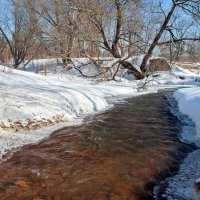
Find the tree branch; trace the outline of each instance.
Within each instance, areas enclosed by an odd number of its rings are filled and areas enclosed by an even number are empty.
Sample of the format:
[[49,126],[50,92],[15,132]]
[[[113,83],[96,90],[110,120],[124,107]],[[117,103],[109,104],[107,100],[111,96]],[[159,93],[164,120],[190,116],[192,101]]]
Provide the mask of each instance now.
[[200,37],[198,38],[191,38],[187,37],[189,38],[183,38],[170,40],[158,43],[157,45],[161,45],[166,44],[174,43],[186,41],[200,41]]

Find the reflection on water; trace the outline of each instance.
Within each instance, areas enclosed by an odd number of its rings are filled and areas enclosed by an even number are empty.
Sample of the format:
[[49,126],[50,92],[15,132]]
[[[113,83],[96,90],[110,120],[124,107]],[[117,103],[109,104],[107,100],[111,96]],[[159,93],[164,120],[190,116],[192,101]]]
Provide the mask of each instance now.
[[169,173],[169,167],[178,164],[176,157],[185,153],[180,150],[186,147],[178,141],[177,137],[181,124],[169,112],[167,101],[161,92],[158,94],[152,94],[128,100],[126,104],[119,104],[112,110],[107,113],[101,114],[90,120],[85,124],[79,127],[68,128],[53,134],[49,139],[45,140],[38,145],[28,147],[21,151],[14,154],[13,158],[0,165],[0,199],[3,200],[107,200],[120,200],[151,199],[152,195],[152,187],[158,180],[158,175],[162,172]]

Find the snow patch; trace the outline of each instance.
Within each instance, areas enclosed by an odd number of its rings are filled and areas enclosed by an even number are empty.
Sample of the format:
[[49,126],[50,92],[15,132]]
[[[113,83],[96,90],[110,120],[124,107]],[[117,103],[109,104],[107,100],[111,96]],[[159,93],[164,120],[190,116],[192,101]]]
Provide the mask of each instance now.
[[197,136],[200,137],[200,87],[191,87],[193,88],[188,88],[180,89],[174,93],[174,96],[178,101],[179,108],[182,113],[190,117],[194,122],[196,126],[196,128]]

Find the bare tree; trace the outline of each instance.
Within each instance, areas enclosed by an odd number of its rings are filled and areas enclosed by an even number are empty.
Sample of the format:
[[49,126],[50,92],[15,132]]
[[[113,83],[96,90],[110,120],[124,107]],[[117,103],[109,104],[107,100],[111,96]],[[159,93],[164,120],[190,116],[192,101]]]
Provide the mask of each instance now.
[[8,59],[8,55],[9,57],[8,52],[8,47],[4,37],[2,36],[0,36],[0,63],[5,63]]
[[[9,11],[5,17],[0,20],[0,32],[6,42],[14,61],[14,66],[17,67],[27,59],[32,59],[41,45],[52,56],[61,58],[64,66],[74,66],[71,58],[84,56],[98,68],[102,68],[101,59],[99,59],[102,55],[111,56],[116,62],[113,67],[122,66],[137,78],[140,79],[144,78],[147,62],[155,50],[160,50],[162,45],[167,47],[171,55],[178,55],[186,49],[189,42],[199,41],[199,31],[193,32],[199,24],[199,15],[200,5],[199,0],[171,0],[171,4],[166,7],[162,0],[155,1],[143,0],[48,0],[9,0]],[[140,68],[136,69],[130,60],[131,56],[145,54]],[[184,13],[192,18],[192,22],[187,25],[181,26],[183,17],[179,13]]]
[[[125,19],[125,14],[127,6],[130,2],[126,1],[114,0],[108,1],[95,1],[91,6],[90,1],[76,1],[75,3],[76,9],[81,12],[85,12],[87,16],[87,20],[89,24],[89,27],[93,27],[96,33],[101,38],[90,38],[93,44],[98,45],[100,48],[109,52],[109,54],[118,59],[120,64],[131,73],[135,75],[136,77],[140,78],[144,77],[142,73],[136,69],[134,67],[131,63],[127,60],[132,54],[128,56],[124,59],[122,50],[125,45],[130,48],[130,40],[129,45],[126,39],[124,30],[125,30]],[[138,4],[137,0],[131,2],[132,6],[134,3],[134,8],[137,9]],[[123,45],[123,41],[125,41],[124,43]]]
[[69,63],[71,63],[71,57],[73,53],[78,49],[74,48],[77,47],[78,42],[77,41],[79,40],[78,35],[79,27],[78,22],[79,24],[79,17],[77,12],[73,8],[72,1],[62,0],[50,0],[52,1],[44,0],[38,0],[39,8],[39,9],[34,11],[39,14],[40,14],[45,22],[45,27],[43,27],[43,32],[44,36],[52,45],[49,49],[53,54],[62,58],[62,62],[65,66]]
[[[96,29],[96,33],[100,35],[102,39],[97,42],[91,38],[94,44],[99,45],[103,49],[107,51],[115,58],[122,59],[124,55],[124,52],[128,52],[127,58],[120,61],[121,65],[139,79],[143,78],[145,71],[147,62],[153,53],[154,49],[159,45],[168,44],[176,44],[174,46],[177,52],[181,52],[182,42],[190,40],[194,41],[199,40],[199,37],[186,36],[187,27],[183,30],[183,34],[177,35],[177,33],[174,33],[174,27],[169,24],[176,21],[175,14],[175,10],[189,11],[197,13],[197,9],[192,9],[196,6],[199,6],[199,2],[196,0],[183,0],[179,1],[177,0],[173,0],[171,7],[167,13],[162,7],[162,0],[151,10],[151,12],[155,11],[157,5],[157,12],[160,16],[155,18],[147,16],[142,21],[137,18],[136,22],[141,21],[138,25],[137,29],[133,28],[134,24],[129,22],[132,21],[127,16],[130,12],[127,8],[131,8],[131,5],[136,5],[132,11],[136,15],[141,5],[141,1],[125,1],[113,0],[111,1],[93,1],[95,2],[92,7],[89,1],[82,1],[77,3],[77,9],[82,10],[87,13],[88,19],[87,19]],[[133,67],[132,63],[128,62],[127,59],[138,53],[145,53],[142,63],[140,68],[142,72],[140,72]],[[167,39],[163,40],[163,36],[165,32],[169,32]],[[144,1],[147,8],[151,7],[148,2]],[[144,22],[149,18],[149,24]],[[112,30],[110,35],[109,29]],[[162,14],[164,18],[160,15]],[[157,29],[158,25],[159,26],[158,30]]]
[[[199,0],[172,0],[172,5],[168,13],[166,15],[163,10],[164,16],[165,16],[163,21],[151,44],[143,59],[141,66],[141,70],[144,74],[145,71],[148,59],[150,58],[156,46],[159,44],[159,45],[169,43],[175,43],[184,41],[189,40],[194,40],[192,41],[200,40],[200,38],[186,37],[175,38],[173,33],[173,29],[170,28],[173,26],[169,26],[169,23],[174,14],[174,13],[177,8],[181,8],[182,10],[187,12],[191,14],[195,14],[195,16],[200,13],[199,7],[200,8]],[[169,31],[172,38],[169,40],[159,43],[159,41],[163,35],[163,34],[165,31]]]
[[[28,51],[35,43],[38,29],[37,23],[38,19],[35,14],[36,13],[30,12],[23,7],[23,1],[21,0],[11,0],[13,1],[9,1],[9,7],[11,11],[11,12],[6,13],[6,17],[0,21],[0,32],[5,39],[8,45],[11,54],[13,59],[13,64],[16,69],[20,64],[24,62],[27,57]],[[30,59],[26,62],[26,64],[28,63]],[[31,0],[27,2],[31,3]]]

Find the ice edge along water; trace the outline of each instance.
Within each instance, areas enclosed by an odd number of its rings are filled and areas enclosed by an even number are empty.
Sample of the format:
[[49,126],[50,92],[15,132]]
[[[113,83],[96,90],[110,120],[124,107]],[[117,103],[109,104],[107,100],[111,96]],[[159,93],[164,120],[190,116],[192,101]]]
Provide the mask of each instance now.
[[[180,137],[181,141],[187,143],[191,143],[195,144],[199,149],[200,147],[200,136],[199,138],[200,130],[200,112],[199,114],[200,106],[200,87],[194,87],[192,88],[186,88],[178,89],[173,95],[177,102],[178,106],[171,106],[171,111],[173,115],[177,116],[180,121],[182,122],[183,126]],[[187,155],[187,156],[183,161],[178,172],[175,176],[167,178],[163,182],[164,185],[167,185],[167,187],[162,195],[163,198],[170,200],[196,200],[197,198],[195,189],[195,185],[196,180],[199,180],[200,176],[200,150],[198,149]],[[154,198],[157,200],[157,196],[159,189],[158,185],[154,189]],[[174,102],[169,102],[172,104]]]

